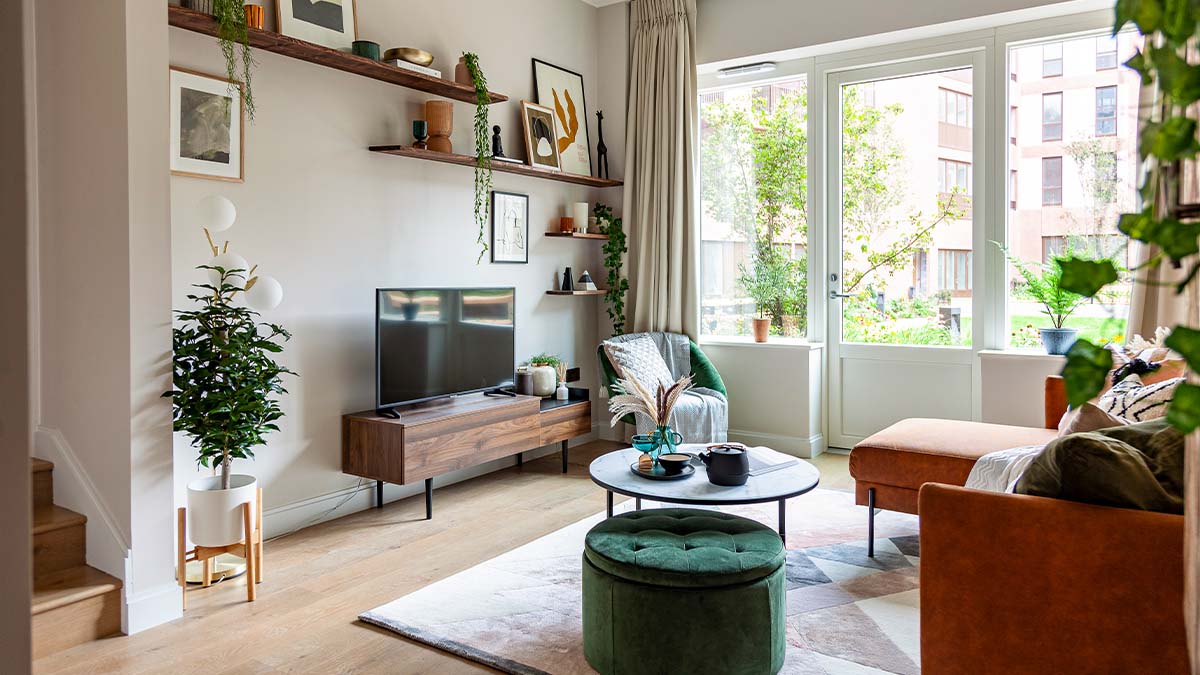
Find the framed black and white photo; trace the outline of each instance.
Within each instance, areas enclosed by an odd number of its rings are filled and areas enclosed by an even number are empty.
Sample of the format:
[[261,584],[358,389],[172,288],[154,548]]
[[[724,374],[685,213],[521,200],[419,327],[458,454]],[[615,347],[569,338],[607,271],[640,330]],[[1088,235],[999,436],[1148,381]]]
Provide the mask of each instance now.
[[568,173],[592,176],[587,110],[584,94],[584,82],[581,74],[533,58],[534,82],[539,104],[553,109],[557,124],[556,148],[560,156],[561,170]]
[[498,191],[493,191],[491,205],[491,262],[496,263],[528,263],[529,232],[528,223],[528,195]]
[[556,136],[554,113],[549,108],[527,101],[522,101],[521,105],[525,144],[529,165],[537,168],[560,171],[560,158],[555,140]]
[[338,50],[351,51],[353,42],[357,39],[356,12],[355,0],[276,0],[276,14],[278,31],[282,34]]
[[241,93],[241,83],[176,67],[170,67],[170,125],[171,173],[177,175],[239,182],[243,181],[244,111]]

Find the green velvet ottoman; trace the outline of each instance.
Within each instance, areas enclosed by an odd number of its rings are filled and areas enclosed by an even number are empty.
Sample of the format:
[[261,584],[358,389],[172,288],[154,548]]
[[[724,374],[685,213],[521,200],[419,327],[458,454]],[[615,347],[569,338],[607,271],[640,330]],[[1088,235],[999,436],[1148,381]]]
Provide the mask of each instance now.
[[600,522],[587,534],[583,562],[583,634],[585,655],[591,666],[604,675],[657,674],[683,674],[760,675],[776,673],[783,665],[785,650],[785,551],[778,534],[764,524],[721,512],[679,508],[629,512]]

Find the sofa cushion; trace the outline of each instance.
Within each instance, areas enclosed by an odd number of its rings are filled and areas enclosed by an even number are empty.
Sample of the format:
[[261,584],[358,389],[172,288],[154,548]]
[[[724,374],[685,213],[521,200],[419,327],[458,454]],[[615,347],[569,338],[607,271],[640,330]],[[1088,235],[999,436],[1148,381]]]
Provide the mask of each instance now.
[[856,480],[917,490],[928,481],[963,486],[976,459],[991,452],[1026,445],[1044,445],[1056,437],[1058,430],[953,420],[912,418],[900,421],[858,443],[852,451],[850,458],[850,473]]
[[651,393],[657,392],[659,386],[670,387],[675,380],[655,341],[649,336],[631,340],[621,341],[604,341],[603,346],[607,355],[619,378],[635,381]]

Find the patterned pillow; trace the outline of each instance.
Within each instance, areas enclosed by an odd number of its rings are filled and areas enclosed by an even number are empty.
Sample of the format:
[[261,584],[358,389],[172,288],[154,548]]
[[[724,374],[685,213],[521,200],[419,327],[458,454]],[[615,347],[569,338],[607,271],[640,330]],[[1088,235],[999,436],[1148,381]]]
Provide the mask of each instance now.
[[603,343],[606,355],[620,378],[635,381],[650,391],[655,392],[660,384],[668,387],[675,381],[654,340],[649,336],[626,341],[607,341]]
[[1101,409],[1111,415],[1135,422],[1151,420],[1165,416],[1167,407],[1172,399],[1175,391],[1184,378],[1174,378],[1151,384],[1144,384],[1139,376],[1131,375],[1101,395],[1096,404]]

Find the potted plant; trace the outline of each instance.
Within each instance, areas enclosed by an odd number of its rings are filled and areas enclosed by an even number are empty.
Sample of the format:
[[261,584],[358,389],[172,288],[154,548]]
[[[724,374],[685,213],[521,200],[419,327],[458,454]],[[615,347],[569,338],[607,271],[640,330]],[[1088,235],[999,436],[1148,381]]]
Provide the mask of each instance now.
[[465,67],[476,96],[476,105],[473,123],[475,142],[474,214],[477,226],[477,240],[480,250],[476,261],[478,265],[488,250],[488,246],[485,231],[488,219],[488,205],[492,184],[491,149],[490,143],[488,107],[491,101],[486,78],[480,66],[478,56],[470,51],[462,54],[460,66]]
[[255,499],[256,479],[250,475],[231,473],[233,459],[253,459],[255,446],[264,445],[267,432],[279,430],[275,422],[283,416],[277,397],[287,392],[282,385],[283,374],[296,374],[273,360],[291,335],[280,326],[257,321],[259,313],[236,303],[237,295],[246,291],[246,270],[204,266],[219,279],[215,283],[195,285],[207,293],[186,296],[199,307],[176,312],[179,324],[173,331],[173,389],[163,395],[173,400],[174,431],[184,432],[198,450],[198,465],[221,470],[219,475],[193,480],[188,486],[188,528],[192,541],[199,546],[217,547],[237,543],[244,537],[240,505]]
[[1049,328],[1043,327],[1038,329],[1042,342],[1047,354],[1064,356],[1076,340],[1077,330],[1064,327],[1065,321],[1076,309],[1088,300],[1083,296],[1060,287],[1063,271],[1061,257],[1053,257],[1050,262],[1040,265],[1036,271],[1024,261],[1014,256],[1004,247],[1000,246],[1009,262],[1018,270],[1026,285],[1026,293],[1043,306],[1042,312],[1049,317],[1051,324]]
[[606,311],[612,324],[614,336],[624,334],[625,323],[624,306],[626,293],[629,287],[629,282],[622,274],[623,256],[627,251],[627,238],[623,228],[622,219],[614,217],[611,207],[598,202],[593,208],[593,212],[600,226],[601,232],[608,237],[603,246],[604,263],[607,273],[607,288],[605,294]]
[[533,357],[528,361],[529,370],[533,379],[533,391],[536,396],[545,397],[554,396],[559,377],[559,367],[565,365],[557,356],[543,353]]
[[[230,81],[229,90],[230,98],[242,97],[247,119],[253,122],[256,110],[252,89],[252,71],[255,63],[251,53],[245,8],[242,0],[212,0],[212,12],[218,23],[218,40],[226,68],[226,78]],[[239,76],[243,86],[237,87]]]

